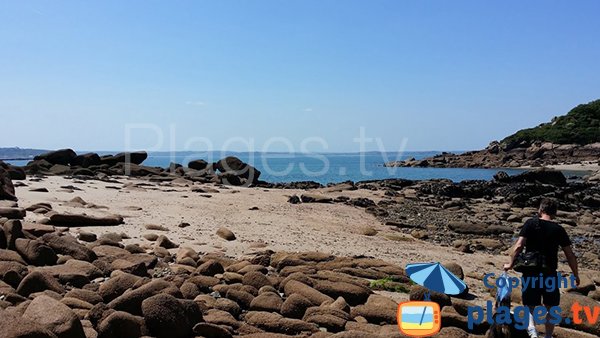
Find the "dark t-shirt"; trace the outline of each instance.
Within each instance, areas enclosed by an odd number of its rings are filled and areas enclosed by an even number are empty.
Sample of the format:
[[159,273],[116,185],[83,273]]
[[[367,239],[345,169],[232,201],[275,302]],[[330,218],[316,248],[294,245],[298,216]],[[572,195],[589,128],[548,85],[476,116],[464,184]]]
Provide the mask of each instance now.
[[538,220],[534,218],[527,220],[520,232],[519,236],[526,238],[525,248],[526,252],[536,251],[541,253],[545,256],[548,267],[551,271],[555,271],[557,269],[558,261],[558,249],[571,245],[571,242],[567,233],[563,227],[554,222],[539,219],[539,227],[536,224]]

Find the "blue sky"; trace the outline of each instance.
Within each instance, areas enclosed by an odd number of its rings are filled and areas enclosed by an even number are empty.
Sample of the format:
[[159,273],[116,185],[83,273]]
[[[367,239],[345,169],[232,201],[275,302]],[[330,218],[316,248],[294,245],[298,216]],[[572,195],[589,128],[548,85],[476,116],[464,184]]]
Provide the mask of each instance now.
[[[386,151],[399,150],[405,138],[407,150],[453,150],[478,149],[521,128],[533,126],[567,112],[573,106],[599,98],[600,52],[599,1],[350,1],[233,1],[0,1],[0,118],[3,122],[0,145],[45,148],[69,147],[88,150],[118,150],[127,147],[151,149],[205,150],[200,148],[247,150],[247,146],[231,137],[254,143],[253,149],[288,150],[277,137],[285,137],[296,152],[307,137],[321,137],[328,146],[313,141],[306,150],[321,151],[359,151],[358,144],[353,141],[363,127],[368,137],[379,138]],[[129,144],[125,130],[136,125],[147,129],[131,129]],[[379,150],[374,141],[366,149]]]

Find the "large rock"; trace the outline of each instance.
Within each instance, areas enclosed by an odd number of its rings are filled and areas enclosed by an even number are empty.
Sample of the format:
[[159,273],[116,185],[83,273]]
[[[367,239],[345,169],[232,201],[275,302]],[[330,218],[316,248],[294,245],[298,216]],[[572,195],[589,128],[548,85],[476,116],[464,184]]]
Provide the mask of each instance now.
[[345,326],[350,317],[347,313],[338,309],[327,307],[312,307],[307,310],[303,320],[307,322],[316,324],[322,328],[326,328],[328,332],[339,332],[345,330]]
[[26,236],[31,235],[35,237],[40,237],[46,234],[55,232],[56,230],[54,226],[36,223],[29,223],[27,222],[22,224],[23,231]]
[[57,336],[38,322],[21,317],[12,312],[0,310],[0,337],[5,338],[57,338]]
[[148,156],[145,151],[141,151],[137,152],[127,152],[121,153],[114,155],[109,155],[101,157],[101,164],[106,164],[110,166],[114,166],[118,163],[132,163],[138,165],[142,163]]
[[[598,302],[588,297],[574,293],[568,293],[561,295],[561,299],[560,304],[562,320],[560,325],[593,334],[600,337],[600,320],[598,320],[594,323],[588,321],[584,310],[580,308],[579,317],[583,321],[580,323],[575,323],[573,310],[576,303],[581,307],[588,307],[592,313],[600,306]],[[569,324],[565,324],[565,318],[570,318]]]
[[371,293],[370,289],[358,285],[340,281],[334,282],[324,280],[316,282],[313,288],[333,298],[343,297],[349,305],[355,306],[364,303],[367,299]]
[[31,161],[24,167],[25,171],[29,174],[36,174],[41,173],[45,174],[49,172],[48,171],[53,165],[53,164],[45,160],[34,160],[36,161]]
[[43,242],[39,240],[32,240],[21,238],[16,240],[15,246],[17,251],[29,263],[37,266],[52,265],[56,264],[58,258],[55,252],[47,245]]
[[62,149],[53,151],[39,155],[34,157],[34,161],[44,160],[52,164],[69,165],[77,155],[72,149]]
[[217,325],[208,323],[199,323],[194,326],[193,331],[196,335],[207,338],[228,338],[232,337],[232,336],[228,329],[222,326]]
[[188,167],[191,169],[199,170],[203,170],[207,168],[208,164],[205,160],[199,159],[200,160],[195,160],[191,161],[188,163]]
[[66,305],[48,296],[40,295],[31,302],[23,314],[23,318],[40,324],[46,327],[59,338],[84,338],[86,337],[81,323],[76,314]]
[[78,166],[86,168],[92,166],[101,164],[101,160],[99,155],[95,153],[88,153],[84,154],[78,155],[71,161],[71,165],[76,166]]
[[145,332],[145,327],[144,318],[132,315],[126,312],[118,311],[114,311],[98,324],[98,338],[122,338],[141,337]]
[[65,299],[67,297],[78,299],[86,302],[90,304],[95,305],[103,302],[103,298],[96,292],[90,290],[84,289],[72,289],[65,295]]
[[0,207],[0,217],[3,217],[11,219],[22,219],[25,217],[26,213],[25,209],[16,207]]
[[281,306],[281,314],[289,318],[295,318],[299,319],[304,316],[305,312],[308,308],[313,306],[314,304],[305,297],[297,293],[295,293],[288,296]]
[[140,165],[132,163],[119,163],[116,165],[111,167],[110,170],[111,173],[117,175],[123,175],[136,177],[153,176],[157,176],[161,174],[163,170],[162,168],[152,167]]
[[566,178],[562,172],[560,171],[549,169],[537,169],[539,170],[528,171],[511,177],[511,182],[524,182],[537,183],[548,184],[556,186],[563,186],[567,184]]
[[99,293],[104,300],[104,301],[108,303],[120,296],[127,290],[133,287],[141,278],[132,274],[126,273],[118,273],[100,285],[99,289]]
[[352,308],[351,313],[351,317],[357,317],[359,316],[365,318],[370,323],[379,325],[381,323],[387,323],[392,324],[396,322],[397,306],[398,306],[395,302],[388,298],[383,296],[374,294],[370,296],[366,303]]
[[152,335],[159,338],[185,338],[191,336],[193,327],[202,318],[198,317],[196,322],[191,321],[184,307],[180,301],[174,297],[166,294],[159,294],[142,301],[142,310],[147,327]]
[[449,263],[444,263],[443,265],[446,269],[452,273],[457,277],[462,280],[464,279],[464,273],[463,268],[459,264],[452,262],[447,262]]
[[283,301],[279,295],[279,294],[272,292],[264,292],[253,299],[250,304],[250,310],[257,311],[276,312],[280,312],[281,307],[283,303]]
[[16,201],[17,199],[11,177],[7,169],[9,167],[2,162],[2,164],[6,166],[6,168],[0,164],[0,200],[11,200]]
[[49,223],[57,226],[74,227],[97,226],[107,226],[118,225],[123,223],[123,217],[115,215],[98,216],[94,216],[82,214],[72,214],[51,212],[47,215],[49,218]]
[[52,175],[69,175],[71,172],[72,171],[70,166],[66,165],[58,164],[56,164],[54,165],[48,169],[48,173]]
[[223,273],[224,271],[222,264],[215,260],[212,259],[207,261],[202,264],[196,269],[196,273],[201,275],[208,276],[215,276],[215,275]]
[[6,247],[11,250],[15,250],[16,249],[15,245],[18,238],[24,238],[22,223],[18,220],[10,220],[5,222],[2,226],[6,241]]
[[446,294],[433,291],[419,285],[414,285],[411,289],[409,295],[409,299],[412,301],[423,301],[426,299],[426,295],[430,294],[429,295],[432,302],[438,303],[441,307],[450,306],[452,305],[451,298]]
[[26,265],[26,263],[22,257],[16,252],[12,250],[10,250],[0,249],[0,261],[6,261],[11,262],[11,261]]
[[220,237],[226,240],[231,241],[235,240],[236,238],[235,234],[230,230],[224,227],[222,227],[217,230],[216,234]]
[[212,287],[220,283],[220,281],[218,278],[207,276],[195,276],[188,279],[186,282],[195,284],[201,292],[205,293],[209,293],[212,292]]
[[85,168],[80,168],[72,171],[72,176],[95,176],[95,172],[89,169]]
[[252,166],[243,162],[238,157],[229,156],[213,164],[213,168],[218,171],[222,173],[228,173],[245,179],[251,183],[257,182],[260,176],[261,172]]
[[2,280],[14,288],[18,287],[19,284],[23,278],[27,275],[28,271],[25,265],[18,262],[12,261],[0,261],[0,280]]
[[135,289],[128,291],[111,301],[108,305],[108,307],[119,311],[124,311],[136,315],[143,313],[141,307],[143,301],[159,293],[164,293],[181,296],[179,288],[169,282],[159,279],[155,279]]
[[179,245],[170,240],[169,238],[164,235],[160,235],[157,239],[156,242],[156,246],[161,247],[166,249],[170,249],[177,248]]
[[472,234],[485,236],[486,235],[497,235],[505,233],[513,233],[513,229],[507,226],[499,225],[492,225],[481,223],[473,223],[457,221],[451,221],[448,225],[449,229],[457,233],[462,234]]
[[239,327],[240,325],[236,318],[234,318],[232,314],[223,310],[214,309],[210,309],[206,311],[203,317],[204,321],[211,324],[220,325],[225,325],[231,327]]
[[26,175],[25,170],[21,167],[15,166],[8,164],[7,164],[0,160],[0,167],[4,168],[8,173],[10,178],[13,180],[22,180],[26,179]]
[[303,333],[313,333],[318,331],[318,326],[301,320],[285,318],[278,314],[274,313],[255,311],[251,311],[246,314],[245,319],[248,324],[255,326],[266,331],[286,334],[289,335],[297,335]]
[[287,296],[289,296],[292,294],[297,293],[301,295],[307,299],[314,305],[318,306],[327,301],[332,302],[334,301],[334,299],[307,285],[301,282],[294,280],[290,280],[285,284],[284,291]]
[[478,324],[475,324],[472,330],[469,329],[467,316],[460,314],[451,306],[447,306],[442,309],[441,314],[441,321],[443,327],[455,327],[460,329],[466,331],[473,333],[477,335],[482,335],[486,333],[490,328],[490,324],[485,320]]
[[234,301],[238,304],[243,308],[246,309],[250,308],[252,301],[254,300],[254,296],[248,292],[242,290],[230,289],[226,292],[226,298],[227,298]]
[[23,296],[27,297],[32,294],[38,292],[42,292],[46,290],[53,291],[59,293],[64,293],[65,291],[61,284],[50,274],[37,271],[33,271],[23,278],[19,285],[17,289],[17,293]]
[[94,251],[82,244],[73,237],[69,235],[60,235],[56,233],[50,233],[42,236],[42,240],[46,242],[56,253],[71,257],[78,260],[84,260],[82,261],[92,262],[98,258]]
[[318,194],[306,193],[300,196],[301,201],[304,203],[332,203],[334,200],[330,197]]
[[243,276],[242,280],[242,284],[252,286],[258,290],[259,289],[263,287],[268,285],[271,286],[272,284],[268,277],[262,273],[257,271],[250,271]]
[[59,279],[69,276],[73,277],[80,276],[80,279],[87,279],[92,280],[103,276],[102,271],[97,267],[91,263],[84,261],[74,259],[70,259],[63,264],[44,267],[39,268],[36,270],[42,272],[51,274],[52,276],[59,277]]

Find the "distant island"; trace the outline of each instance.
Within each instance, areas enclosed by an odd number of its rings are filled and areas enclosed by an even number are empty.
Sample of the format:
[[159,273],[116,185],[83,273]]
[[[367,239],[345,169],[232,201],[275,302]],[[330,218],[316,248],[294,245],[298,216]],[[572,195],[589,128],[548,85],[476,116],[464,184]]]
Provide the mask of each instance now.
[[27,160],[32,159],[36,156],[48,152],[48,150],[40,149],[36,149],[13,147],[5,147],[0,149],[0,160]]
[[600,99],[584,104],[579,104],[565,115],[553,118],[550,122],[541,124],[536,127],[521,130],[499,141],[493,141],[483,150],[466,152],[461,154],[447,153],[446,152],[424,159],[387,162],[383,165],[390,167],[433,167],[478,168],[555,167],[578,165],[584,165],[592,169],[598,166],[600,158]]

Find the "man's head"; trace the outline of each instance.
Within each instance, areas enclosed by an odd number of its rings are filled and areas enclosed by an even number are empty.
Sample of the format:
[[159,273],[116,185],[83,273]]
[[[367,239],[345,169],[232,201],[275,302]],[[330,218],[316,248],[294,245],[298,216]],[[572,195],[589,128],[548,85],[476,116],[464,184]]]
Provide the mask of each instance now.
[[555,217],[557,212],[557,208],[558,206],[556,201],[552,199],[548,198],[546,198],[542,200],[540,204],[539,211],[540,216],[544,215],[544,214],[549,216],[551,217]]

